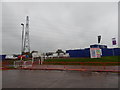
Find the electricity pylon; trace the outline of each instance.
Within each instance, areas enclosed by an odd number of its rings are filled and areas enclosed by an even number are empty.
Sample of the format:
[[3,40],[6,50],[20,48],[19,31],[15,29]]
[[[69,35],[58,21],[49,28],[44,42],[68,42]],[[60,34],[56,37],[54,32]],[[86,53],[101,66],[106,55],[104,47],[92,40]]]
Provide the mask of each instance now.
[[29,17],[27,15],[26,20],[25,35],[24,42],[23,52],[26,53],[30,53],[30,45],[29,32]]

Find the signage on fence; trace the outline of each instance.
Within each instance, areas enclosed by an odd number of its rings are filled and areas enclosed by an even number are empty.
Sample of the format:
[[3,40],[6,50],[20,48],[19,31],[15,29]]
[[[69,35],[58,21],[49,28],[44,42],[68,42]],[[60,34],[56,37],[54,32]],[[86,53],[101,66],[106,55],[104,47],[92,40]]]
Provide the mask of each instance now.
[[102,53],[100,48],[90,48],[90,54],[91,58],[101,58]]
[[112,38],[112,45],[116,45],[116,38]]

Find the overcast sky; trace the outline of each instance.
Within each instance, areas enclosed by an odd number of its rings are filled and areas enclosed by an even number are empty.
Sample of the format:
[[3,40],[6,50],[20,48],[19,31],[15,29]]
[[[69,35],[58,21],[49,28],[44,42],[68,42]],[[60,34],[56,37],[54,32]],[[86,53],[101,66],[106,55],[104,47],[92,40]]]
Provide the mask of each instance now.
[[79,48],[87,48],[92,44],[96,44],[97,42],[97,36],[101,34],[102,38],[101,44],[104,44],[108,46],[108,47],[112,47],[112,39],[113,37],[118,38],[118,3],[112,2],[97,2],[99,3],[91,2],[65,2],[44,2],[46,3],[40,2],[18,2],[20,3],[11,2],[9,3],[7,2],[2,4],[2,45],[3,53],[7,54],[10,53],[20,53],[21,51],[21,34],[22,28],[21,23],[25,23],[26,16],[28,15],[30,19],[30,43],[31,51],[34,50],[41,51],[39,52],[55,51],[59,48],[65,50]]

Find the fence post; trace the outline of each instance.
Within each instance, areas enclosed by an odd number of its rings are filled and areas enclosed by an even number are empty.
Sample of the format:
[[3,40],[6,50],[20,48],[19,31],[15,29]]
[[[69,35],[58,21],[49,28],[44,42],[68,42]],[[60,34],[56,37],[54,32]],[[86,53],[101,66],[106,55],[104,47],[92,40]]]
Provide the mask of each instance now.
[[14,61],[14,66],[16,69],[16,63],[15,65],[16,61]]
[[32,65],[34,62],[34,57],[32,57]]

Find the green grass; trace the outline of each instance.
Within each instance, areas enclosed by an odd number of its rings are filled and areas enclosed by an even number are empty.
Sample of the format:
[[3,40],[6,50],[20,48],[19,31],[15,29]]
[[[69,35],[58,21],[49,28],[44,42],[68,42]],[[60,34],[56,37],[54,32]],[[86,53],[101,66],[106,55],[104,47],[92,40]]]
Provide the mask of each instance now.
[[[58,58],[50,59],[46,59],[43,64],[47,64],[58,65],[81,65],[80,63],[72,63],[73,62],[120,62],[120,56],[104,56],[106,57],[98,58]],[[18,60],[5,60],[3,62],[4,64],[3,65],[9,64],[7,65],[12,65],[15,63],[13,62]],[[97,63],[85,63],[85,64],[81,64],[83,65],[103,65],[103,64]],[[120,65],[120,63],[107,63],[109,64],[105,64],[106,65]],[[44,63],[46,62],[56,62],[54,63]],[[59,62],[66,62],[66,63],[58,63]],[[71,63],[67,63],[67,62],[70,62],[71,62]],[[25,61],[28,59],[24,60]]]
[[107,57],[97,58],[61,58],[47,59],[44,61],[48,62],[120,62],[120,58],[119,60],[120,56],[105,56]]
[[11,66],[9,67],[6,68],[8,69],[15,69],[15,67]]
[[[47,63],[47,64],[54,64],[54,65],[80,65],[80,63],[72,63],[72,62],[120,62],[120,56],[106,56],[101,58],[54,58],[54,59],[46,59],[45,62],[56,62],[56,63]],[[101,65],[100,63],[86,63],[82,65]],[[109,63],[104,65],[120,65],[120,64],[117,63],[114,64],[114,63]],[[66,62],[66,63],[58,63],[58,62]],[[71,63],[67,63],[67,62],[71,62]],[[44,63],[45,64],[45,63]],[[103,65],[103,64],[102,65]]]

